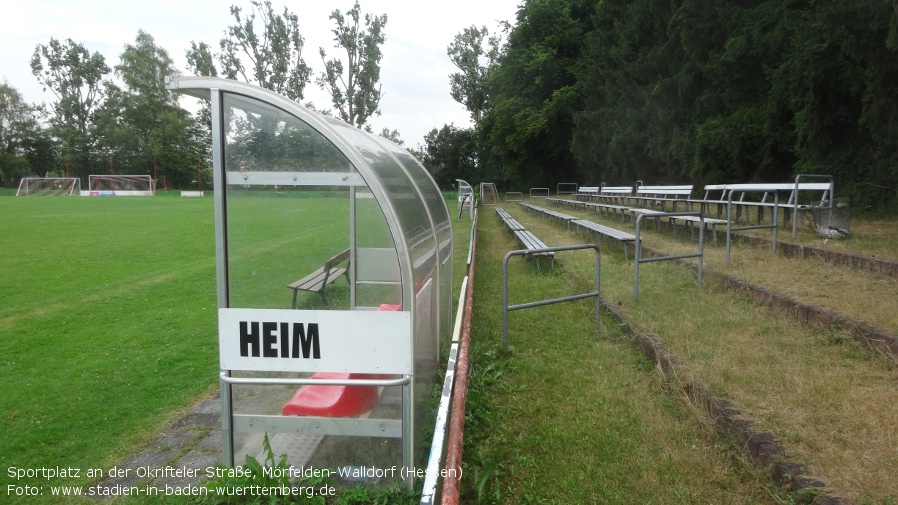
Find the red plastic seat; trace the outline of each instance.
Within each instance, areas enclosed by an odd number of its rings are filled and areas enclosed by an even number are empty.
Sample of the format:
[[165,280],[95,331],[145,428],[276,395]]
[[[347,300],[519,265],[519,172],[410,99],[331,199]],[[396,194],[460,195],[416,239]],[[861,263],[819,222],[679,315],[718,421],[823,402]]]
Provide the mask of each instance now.
[[[291,400],[285,404],[282,410],[282,415],[296,415],[330,417],[348,417],[357,416],[370,411],[377,404],[378,396],[378,386],[357,386],[309,385],[301,387]],[[379,379],[385,376],[373,374],[361,374],[320,372],[313,375],[314,379]]]
[[[282,415],[294,415],[328,417],[352,417],[366,413],[373,409],[378,400],[378,386],[359,386],[307,385],[300,388],[291,400],[285,404],[282,410]],[[344,373],[318,372],[313,375],[312,379],[367,379],[382,380],[391,377],[385,374]],[[377,311],[401,311],[401,305],[382,304],[378,307]]]

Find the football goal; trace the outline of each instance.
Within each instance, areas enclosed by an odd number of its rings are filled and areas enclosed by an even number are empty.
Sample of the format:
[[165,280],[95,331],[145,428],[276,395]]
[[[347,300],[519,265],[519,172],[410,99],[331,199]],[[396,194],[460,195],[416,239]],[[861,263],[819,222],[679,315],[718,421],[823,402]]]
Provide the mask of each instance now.
[[154,196],[155,192],[155,182],[150,175],[89,175],[89,190],[91,196]]
[[21,179],[16,195],[19,196],[80,196],[81,182],[79,178],[30,177]]

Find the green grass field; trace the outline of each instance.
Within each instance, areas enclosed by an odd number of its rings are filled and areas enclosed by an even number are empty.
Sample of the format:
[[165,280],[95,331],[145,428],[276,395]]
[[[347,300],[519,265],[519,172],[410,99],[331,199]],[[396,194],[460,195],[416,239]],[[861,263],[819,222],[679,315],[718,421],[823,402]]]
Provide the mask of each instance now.
[[[140,449],[196,401],[216,393],[218,385],[217,324],[212,200],[171,198],[0,198],[0,238],[4,262],[0,285],[0,457],[3,485],[16,484],[8,468],[74,467],[84,470],[79,479],[57,479],[54,484],[90,485],[87,468],[108,469]],[[593,331],[590,300],[511,313],[511,353],[501,353],[501,259],[516,245],[488,207],[484,209],[479,232],[472,355],[473,368],[465,452],[466,503],[791,503],[793,498],[774,489],[767,477],[740,459],[740,450],[719,439],[697,408],[683,399],[608,318],[597,336]],[[694,272],[668,265],[646,265],[638,304],[632,301],[632,267],[616,247],[603,249],[603,293],[690,361],[685,372],[710,384],[718,394],[734,398],[787,440],[814,470],[864,503],[894,503],[895,486],[880,476],[896,467],[894,456],[854,464],[854,452],[870,448],[834,445],[848,457],[829,456],[828,434],[856,431],[885,455],[890,429],[864,433],[850,421],[880,422],[888,413],[876,405],[893,396],[896,368],[889,361],[868,355],[835,335],[820,335],[723,289],[712,277],[701,291],[695,287]],[[234,201],[231,239],[237,267],[231,275],[242,306],[290,306],[291,294],[284,285],[314,269],[343,245],[345,236],[331,216],[345,213],[347,202],[338,198],[312,200],[314,207],[279,199]],[[591,280],[589,252],[563,256],[554,271],[537,274],[533,265],[517,257],[510,263],[512,304],[586,291]],[[548,244],[583,242],[562,227],[506,207]],[[771,268],[791,261],[740,248],[733,268],[747,271],[755,263]],[[456,222],[455,279],[463,277],[470,221]],[[831,476],[863,474],[865,493]],[[653,247],[687,247],[650,231]],[[8,496],[13,503],[55,503],[54,499]],[[305,293],[300,303],[317,307],[318,295]],[[845,402],[864,415],[840,416]],[[336,303],[342,303],[340,284],[333,287]],[[717,247],[708,263],[719,265]],[[365,239],[377,244],[380,234]],[[297,226],[308,232],[297,238]]]
[[[44,467],[109,468],[149,439],[178,413],[217,386],[217,335],[212,203],[210,199],[0,198],[0,242],[3,253],[3,274],[0,278],[0,380],[5,385],[0,393],[1,453],[2,467],[39,468]],[[82,471],[82,479],[61,479],[55,483],[89,484]],[[14,483],[4,470],[2,485]]]

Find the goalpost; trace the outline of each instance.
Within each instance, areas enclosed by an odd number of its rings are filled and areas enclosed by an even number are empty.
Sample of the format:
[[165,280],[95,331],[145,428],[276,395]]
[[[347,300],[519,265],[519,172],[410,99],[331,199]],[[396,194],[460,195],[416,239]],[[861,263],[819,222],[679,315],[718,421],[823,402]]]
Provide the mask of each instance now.
[[91,196],[155,196],[155,182],[150,175],[89,175],[89,190]]
[[29,177],[21,179],[16,195],[17,196],[80,196],[81,182],[79,178],[49,177]]

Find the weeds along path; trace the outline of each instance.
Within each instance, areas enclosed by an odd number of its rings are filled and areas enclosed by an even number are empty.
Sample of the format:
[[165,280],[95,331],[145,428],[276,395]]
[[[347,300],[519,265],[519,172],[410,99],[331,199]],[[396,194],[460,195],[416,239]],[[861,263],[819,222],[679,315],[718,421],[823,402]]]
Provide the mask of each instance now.
[[[613,301],[645,331],[658,336],[683,363],[678,369],[683,381],[696,380],[709,386],[716,396],[730,399],[767,429],[779,435],[794,459],[806,463],[812,474],[823,479],[835,493],[858,503],[892,503],[898,496],[898,414],[898,368],[890,358],[869,353],[844,334],[797,323],[784,314],[765,308],[726,288],[717,276],[706,276],[704,288],[698,289],[695,271],[664,263],[651,263],[640,269],[640,301],[633,302],[633,267],[616,247],[603,255],[602,297]],[[827,300],[844,299],[833,303],[833,310],[850,315],[861,310],[855,297],[887,298],[892,302],[855,317],[894,329],[894,288],[890,294],[860,272],[850,272],[840,289],[826,284],[827,274],[840,275],[837,267],[820,263],[818,275],[790,276],[799,267],[765,252],[739,246],[733,252],[732,272],[741,271],[743,276],[763,276],[774,290],[787,283],[797,293],[828,292]],[[546,243],[558,246],[582,241],[563,227],[508,206],[508,210]],[[651,232],[645,238],[648,247],[674,253],[694,246],[674,243]],[[559,258],[564,271],[587,272],[590,267],[588,260],[573,255]],[[707,248],[705,265],[714,268],[720,265],[720,249]]]
[[[490,209],[481,211],[478,227],[477,282],[475,288],[471,360],[473,364],[466,416],[464,461],[466,481],[470,485],[464,503],[596,503],[619,504],[646,503],[781,503],[765,476],[749,466],[736,462],[714,434],[714,430],[693,413],[693,407],[676,396],[664,394],[665,383],[608,317],[598,336],[593,329],[593,303],[589,299],[510,313],[510,352],[502,353],[501,286],[504,253],[518,247]],[[509,291],[512,304],[588,291],[592,273],[564,258],[554,272],[537,273],[534,264],[517,257],[510,262]],[[581,255],[585,264],[595,255],[588,251]]]

